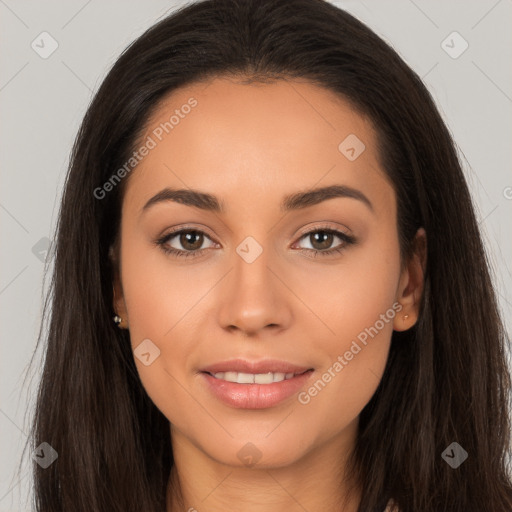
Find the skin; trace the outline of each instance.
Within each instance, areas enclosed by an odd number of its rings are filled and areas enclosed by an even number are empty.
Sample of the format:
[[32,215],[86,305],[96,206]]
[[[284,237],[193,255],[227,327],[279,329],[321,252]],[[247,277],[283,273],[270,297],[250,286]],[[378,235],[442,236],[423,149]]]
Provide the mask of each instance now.
[[[339,97],[316,85],[295,81],[245,85],[224,77],[194,85],[173,92],[162,102],[147,124],[144,138],[193,96],[199,104],[146,155],[129,177],[122,207],[119,271],[114,283],[115,307],[130,335],[133,349],[149,338],[161,353],[148,367],[135,358],[142,383],[155,404],[169,420],[175,465],[170,476],[180,493],[168,493],[168,510],[228,511],[235,503],[243,503],[245,512],[268,511],[339,510],[339,504],[347,495],[347,487],[341,483],[345,458],[355,443],[359,414],[376,390],[385,368],[393,330],[407,330],[416,323],[423,286],[424,254],[419,252],[401,266],[396,221],[396,195],[380,164],[373,125]],[[350,348],[357,335],[372,325],[396,302],[403,307],[308,404],[299,403],[296,395],[272,408],[248,411],[228,406],[210,395],[199,370],[209,364],[236,357],[259,360],[272,357],[315,369],[312,384]],[[350,186],[364,193],[373,205],[373,212],[360,199],[335,198],[285,214],[278,208],[284,195],[335,184]],[[165,187],[197,189],[218,196],[227,212],[214,213],[171,201],[156,204],[140,215],[143,204]],[[196,257],[180,258],[166,254],[154,241],[175,227],[201,230],[207,235],[187,243],[178,234],[166,244],[181,250],[207,249]],[[357,242],[332,255],[311,257],[312,249],[324,251],[345,243],[336,236],[323,244],[305,233],[327,227],[353,235]],[[253,263],[247,263],[235,250],[248,235],[254,238],[264,251]],[[350,134],[355,134],[367,148],[352,162],[337,147]],[[249,442],[256,446],[262,456],[254,466],[248,468],[236,454]],[[358,489],[342,510],[355,512],[363,489]],[[420,228],[416,236],[425,242],[425,232]]]

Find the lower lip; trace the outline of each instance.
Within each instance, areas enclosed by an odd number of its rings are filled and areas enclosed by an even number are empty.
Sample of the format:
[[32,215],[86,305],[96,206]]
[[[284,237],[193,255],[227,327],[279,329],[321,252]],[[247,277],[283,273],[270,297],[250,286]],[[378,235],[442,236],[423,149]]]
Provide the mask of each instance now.
[[262,409],[274,406],[298,392],[314,372],[310,370],[304,373],[282,381],[269,384],[242,384],[230,382],[220,379],[214,377],[208,373],[202,372],[210,390],[216,397],[228,405],[236,408],[247,409]]

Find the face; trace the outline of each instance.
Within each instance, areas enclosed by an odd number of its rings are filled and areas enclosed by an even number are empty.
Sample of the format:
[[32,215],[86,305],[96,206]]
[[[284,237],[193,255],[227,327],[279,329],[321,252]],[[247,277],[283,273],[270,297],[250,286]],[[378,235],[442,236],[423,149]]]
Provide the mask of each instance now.
[[309,83],[293,81],[246,85],[220,77],[206,84],[197,84],[172,92],[152,115],[140,145],[140,162],[129,176],[122,206],[119,279],[115,284],[115,308],[129,330],[139,376],[151,399],[170,421],[172,434],[212,460],[240,467],[250,459],[266,467],[290,465],[326,444],[342,446],[353,440],[359,414],[375,392],[385,368],[393,329],[404,330],[417,320],[414,266],[400,266],[395,193],[380,165],[376,147],[376,134],[371,124],[335,94]]

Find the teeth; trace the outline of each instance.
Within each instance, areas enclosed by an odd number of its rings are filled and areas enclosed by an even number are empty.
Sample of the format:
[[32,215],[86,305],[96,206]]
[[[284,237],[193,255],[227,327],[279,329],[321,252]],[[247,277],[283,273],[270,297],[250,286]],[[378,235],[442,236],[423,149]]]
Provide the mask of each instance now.
[[254,383],[261,384],[268,384],[274,382],[274,373],[270,372],[266,374],[255,374],[254,377]]
[[269,384],[275,382],[279,382],[290,379],[296,374],[292,373],[269,372],[262,374],[255,374],[229,371],[227,372],[220,372],[213,374],[213,377],[235,383],[248,384],[252,383],[261,384]]

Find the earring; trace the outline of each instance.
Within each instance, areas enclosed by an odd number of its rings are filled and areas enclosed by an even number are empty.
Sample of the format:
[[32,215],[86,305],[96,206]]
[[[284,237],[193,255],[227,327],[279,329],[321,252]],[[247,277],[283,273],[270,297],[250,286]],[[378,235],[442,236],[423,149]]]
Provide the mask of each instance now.
[[122,322],[122,320],[120,316],[116,315],[113,318],[113,320],[116,324],[119,328]]
[[407,314],[403,316],[403,319],[404,321],[408,319],[409,318],[409,314],[408,316]]

